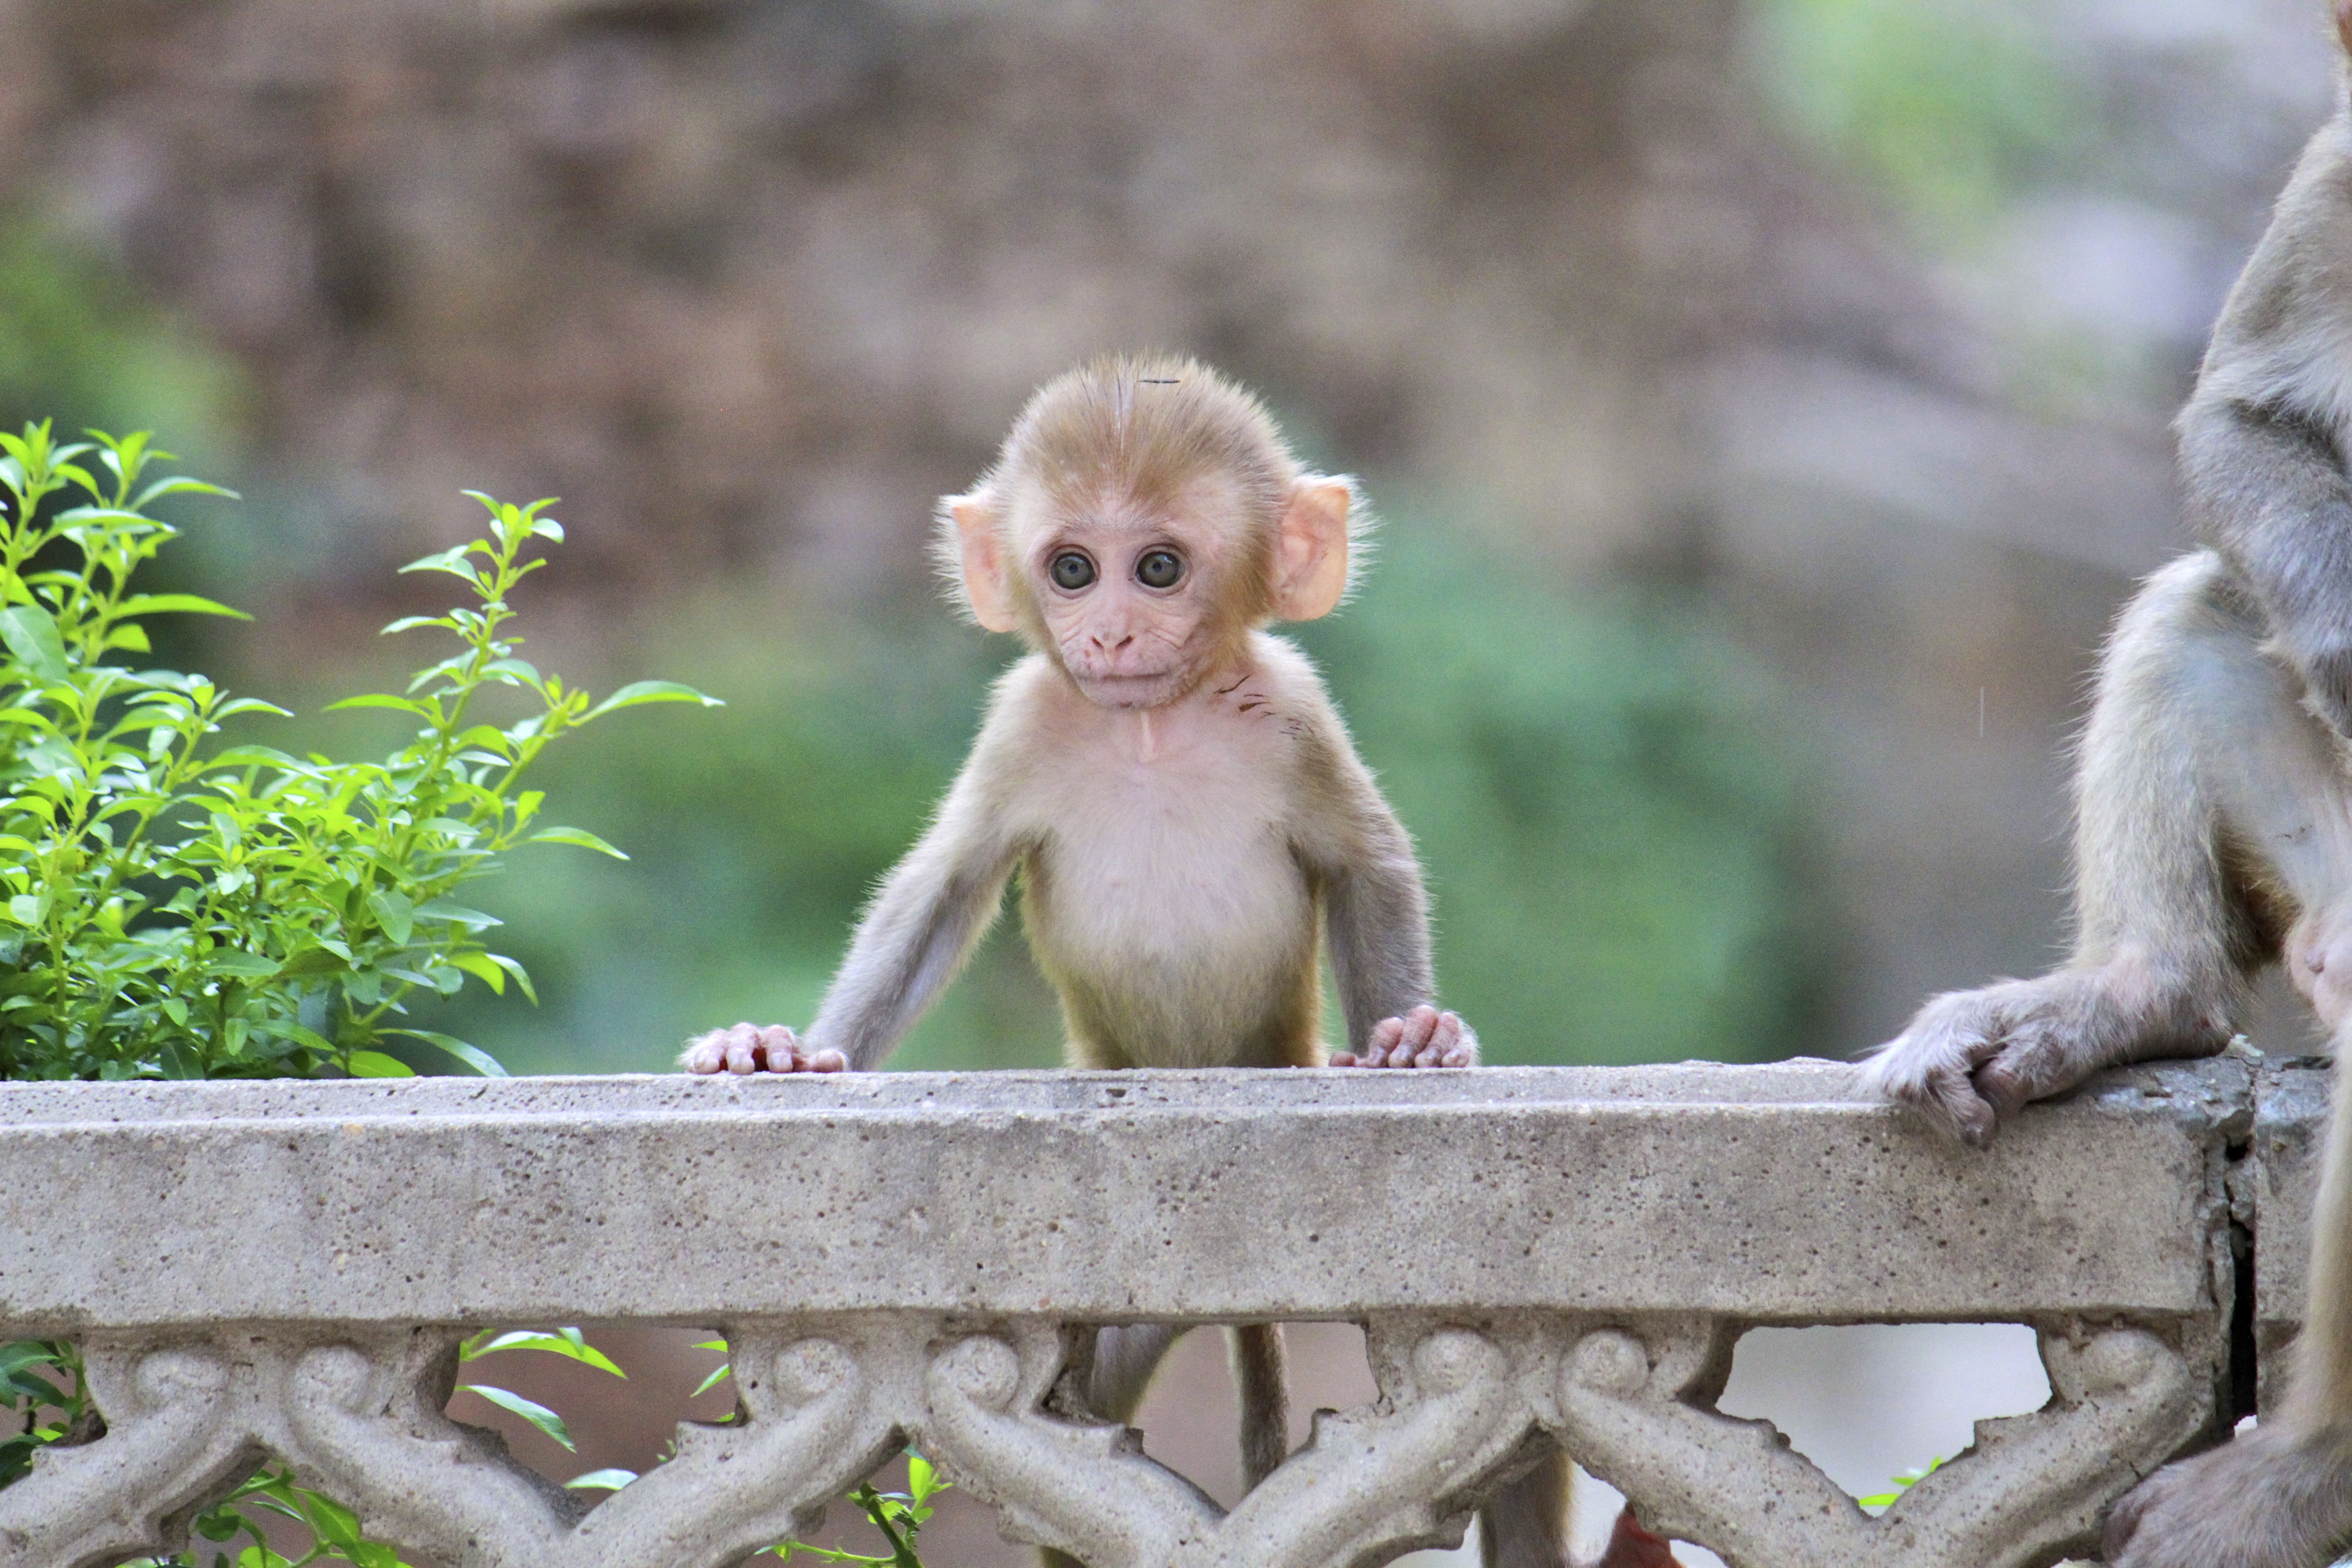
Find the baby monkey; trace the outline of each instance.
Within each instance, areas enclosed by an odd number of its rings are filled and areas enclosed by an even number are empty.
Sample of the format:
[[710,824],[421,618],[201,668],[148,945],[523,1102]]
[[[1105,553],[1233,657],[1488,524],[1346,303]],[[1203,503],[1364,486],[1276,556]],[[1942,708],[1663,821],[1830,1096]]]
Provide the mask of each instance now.
[[[1072,1065],[1089,1068],[1322,1067],[1318,953],[1328,948],[1348,1033],[1332,1066],[1458,1068],[1476,1062],[1475,1034],[1435,1000],[1426,902],[1413,847],[1358,756],[1316,669],[1297,647],[1263,629],[1270,621],[1320,618],[1347,595],[1365,521],[1350,480],[1305,471],[1256,398],[1192,359],[1118,357],[1063,374],[1035,393],[978,486],[940,504],[937,552],[969,616],[986,630],[1017,633],[1033,650],[997,682],[980,734],[929,830],[881,885],[808,1029],[741,1024],[691,1041],[682,1064],[696,1074],[859,1070],[877,1067],[953,976],[991,922],[1017,868],[1031,949],[1061,999]],[[1234,1331],[1245,1473],[1254,1486],[1287,1451],[1280,1339],[1271,1325]],[[1489,1558],[1518,1568],[1559,1568],[1563,1463],[1550,1458],[1489,1510]],[[1099,1415],[1129,1420],[1175,1330],[1147,1325],[1102,1330],[1084,1384]],[[1611,1568],[1640,1563],[1612,1548]]]
[[980,735],[929,829],[882,884],[806,1034],[779,1026],[714,1030],[688,1045],[683,1065],[698,1073],[863,1069],[877,1067],[952,976],[995,915],[1006,880],[1019,868],[1028,941],[1062,1002],[1072,1065],[1093,1068],[1322,1066],[1318,937],[1328,945],[1349,1042],[1332,1064],[1407,1068],[1472,1065],[1477,1043],[1458,1016],[1435,1007],[1425,898],[1412,846],[1357,755],[1316,670],[1298,649],[1262,630],[1271,619],[1312,620],[1335,609],[1349,589],[1361,516],[1350,480],[1304,472],[1257,399],[1195,361],[1116,358],[1062,375],[1035,393],[976,489],[941,502],[939,554],[971,618],[990,631],[1017,632],[1034,649],[997,682]]

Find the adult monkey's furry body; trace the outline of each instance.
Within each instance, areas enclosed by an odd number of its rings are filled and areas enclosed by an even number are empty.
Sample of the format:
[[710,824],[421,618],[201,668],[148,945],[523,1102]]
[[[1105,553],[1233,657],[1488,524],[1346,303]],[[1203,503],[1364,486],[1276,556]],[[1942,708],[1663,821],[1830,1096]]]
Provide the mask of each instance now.
[[[778,1026],[716,1030],[688,1045],[684,1063],[693,1072],[844,1070],[878,1066],[956,971],[991,921],[1017,868],[1031,948],[1061,998],[1073,1064],[1089,1068],[1322,1066],[1318,956],[1328,943],[1349,1037],[1333,1065],[1436,1068],[1471,1065],[1476,1039],[1457,1016],[1435,1007],[1425,900],[1413,848],[1354,750],[1314,668],[1264,624],[1327,615],[1346,594],[1360,510],[1349,481],[1304,472],[1257,400],[1194,361],[1115,359],[1063,375],[1036,393],[979,486],[941,504],[940,554],[972,617],[988,630],[1019,632],[1034,651],[1000,679],[972,752],[925,836],[883,883],[805,1037]],[[1501,1568],[1561,1568],[1566,1464],[1554,1453],[1497,1499],[1482,1526],[1488,1562]],[[1234,1330],[1245,1477],[1254,1486],[1287,1450],[1281,1341],[1275,1326]],[[1102,1329],[1083,1386],[1098,1414],[1127,1421],[1177,1330],[1144,1325]],[[1667,1568],[1665,1547],[1624,1521],[1604,1568]]]
[[[1871,1064],[1875,1081],[1972,1143],[1983,1143],[2016,1109],[2117,1062],[2220,1051],[2257,970],[2280,958],[2341,1047],[2352,1027],[2352,89],[2340,88],[2337,112],[2307,146],[2263,237],[2224,307],[2194,394],[2178,423],[2183,482],[2203,549],[2158,572],[2124,613],[2105,659],[2076,772],[2076,950],[2053,975],[1937,997]],[[2285,1406],[2221,1448],[2159,1472],[2117,1504],[2107,1529],[2107,1560],[2117,1568],[2326,1568],[2352,1541],[2352,1098],[2340,1066],[2315,1226],[2306,1317]],[[2352,0],[2336,0],[2337,32],[2352,53]]]

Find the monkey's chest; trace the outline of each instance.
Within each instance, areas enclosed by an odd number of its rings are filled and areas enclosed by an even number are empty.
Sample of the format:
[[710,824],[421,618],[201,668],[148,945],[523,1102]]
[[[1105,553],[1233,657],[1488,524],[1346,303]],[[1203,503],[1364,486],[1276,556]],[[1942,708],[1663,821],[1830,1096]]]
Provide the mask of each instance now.
[[1176,994],[1205,987],[1224,994],[1283,986],[1314,953],[1316,904],[1307,878],[1289,851],[1278,818],[1219,779],[1113,780],[1067,802],[1024,869],[1027,925],[1041,963],[1057,980],[1111,989],[1143,987]]

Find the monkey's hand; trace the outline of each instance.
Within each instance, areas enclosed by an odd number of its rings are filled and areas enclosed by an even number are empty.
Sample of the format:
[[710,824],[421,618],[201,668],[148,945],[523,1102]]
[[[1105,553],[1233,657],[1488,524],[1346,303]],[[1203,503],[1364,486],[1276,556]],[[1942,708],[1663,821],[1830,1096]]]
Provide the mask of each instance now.
[[782,1026],[755,1026],[747,1022],[705,1034],[688,1043],[679,1063],[688,1073],[707,1075],[724,1071],[743,1076],[759,1072],[837,1072],[846,1068],[846,1059],[839,1050],[828,1048],[810,1050],[792,1028]]
[[2158,1471],[2116,1503],[2105,1529],[2103,1557],[2116,1568],[2325,1568],[2352,1537],[2352,1434],[2335,1426],[2311,1435],[2267,1426],[2242,1435],[2221,1447]]
[[2119,960],[2105,965],[2062,971],[2032,981],[2007,981],[1982,989],[1945,994],[1924,1005],[1902,1036],[1880,1047],[1865,1066],[1864,1083],[1878,1093],[1915,1106],[1943,1130],[1974,1148],[1988,1145],[2001,1124],[2029,1102],[2063,1092],[2104,1068],[2155,1056],[2198,1057],[2221,1052],[2231,1038],[2230,1020],[2217,1006],[2200,1006],[2185,990],[2162,984],[2146,964]]
[[1331,1055],[1330,1065],[1344,1067],[1396,1068],[1469,1067],[1477,1063],[1476,1036],[1457,1014],[1423,1004],[1401,1016],[1387,1018],[1372,1026],[1363,1053],[1341,1052]]

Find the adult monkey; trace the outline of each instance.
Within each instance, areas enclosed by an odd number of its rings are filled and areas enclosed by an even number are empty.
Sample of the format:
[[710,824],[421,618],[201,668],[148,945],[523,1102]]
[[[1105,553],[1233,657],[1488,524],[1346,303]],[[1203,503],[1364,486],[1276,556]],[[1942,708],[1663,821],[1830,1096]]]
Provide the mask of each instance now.
[[[1196,361],[1113,358],[1060,376],[1034,395],[977,488],[941,502],[939,554],[970,616],[989,631],[1018,632],[1034,650],[998,682],[980,736],[929,830],[880,887],[808,1032],[741,1024],[690,1042],[682,1062],[691,1072],[831,1071],[877,1067],[949,982],[991,921],[1017,867],[1032,951],[1062,1000],[1073,1064],[1087,1068],[1321,1066],[1319,951],[1328,944],[1350,1044],[1331,1064],[1434,1068],[1475,1063],[1475,1036],[1435,1004],[1425,900],[1412,846],[1360,763],[1312,664],[1263,626],[1325,616],[1345,596],[1361,515],[1350,481],[1305,472],[1256,399]],[[1498,1568],[1559,1568],[1565,1562],[1566,1462],[1555,1453],[1500,1494],[1481,1525],[1487,1561]],[[1234,1330],[1244,1473],[1253,1486],[1280,1463],[1288,1448],[1280,1340],[1274,1325]],[[1177,1330],[1144,1325],[1101,1330],[1084,1384],[1094,1410],[1128,1421]],[[1601,1568],[1667,1568],[1666,1546],[1622,1519]]]
[[[2336,114],[2307,145],[2267,231],[2225,304],[2193,395],[2177,424],[2188,510],[2206,547],[2156,573],[2124,612],[2105,658],[2076,770],[2075,952],[2053,974],[1937,997],[1869,1065],[1874,1082],[1980,1146],[2016,1109],[2118,1062],[2220,1051],[2258,968],[2279,959],[2338,1043],[2352,1026],[2352,77],[2346,78]],[[2284,1408],[2222,1447],[2158,1472],[2118,1503],[2107,1525],[2106,1558],[2118,1568],[2324,1568],[2352,1542],[2352,1097],[2340,1068],[2316,1210],[2306,1314]],[[2352,57],[2352,0],[2336,0],[2337,33]]]

